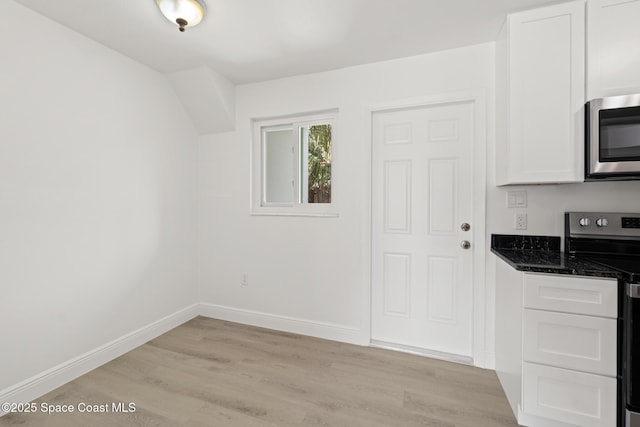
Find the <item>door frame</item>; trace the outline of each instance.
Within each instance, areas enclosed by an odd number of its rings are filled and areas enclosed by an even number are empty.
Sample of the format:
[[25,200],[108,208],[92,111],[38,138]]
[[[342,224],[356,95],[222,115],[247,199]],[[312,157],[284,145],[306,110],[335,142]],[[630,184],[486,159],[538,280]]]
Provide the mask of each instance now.
[[491,351],[486,348],[487,335],[486,326],[487,306],[485,280],[486,258],[486,204],[487,124],[487,98],[486,89],[481,88],[476,90],[440,94],[431,96],[392,101],[369,105],[365,110],[363,120],[365,140],[364,149],[365,168],[367,189],[366,193],[367,201],[364,205],[364,217],[368,219],[363,223],[364,249],[364,279],[362,321],[363,341],[370,346],[372,334],[372,281],[373,255],[372,250],[373,228],[372,220],[373,176],[373,133],[372,129],[374,113],[410,108],[417,108],[456,103],[471,103],[473,107],[473,123],[474,147],[472,160],[474,169],[473,174],[474,181],[473,190],[473,214],[472,223],[474,228],[473,241],[474,247],[472,272],[472,305],[473,309],[472,340],[472,357],[474,366],[491,368]]

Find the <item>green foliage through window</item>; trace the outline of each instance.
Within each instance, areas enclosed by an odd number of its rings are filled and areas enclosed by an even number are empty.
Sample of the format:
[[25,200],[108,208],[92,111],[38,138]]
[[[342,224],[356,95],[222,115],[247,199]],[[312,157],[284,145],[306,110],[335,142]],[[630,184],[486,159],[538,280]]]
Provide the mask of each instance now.
[[328,124],[309,126],[308,137],[308,203],[331,203],[331,168],[332,146],[332,126]]

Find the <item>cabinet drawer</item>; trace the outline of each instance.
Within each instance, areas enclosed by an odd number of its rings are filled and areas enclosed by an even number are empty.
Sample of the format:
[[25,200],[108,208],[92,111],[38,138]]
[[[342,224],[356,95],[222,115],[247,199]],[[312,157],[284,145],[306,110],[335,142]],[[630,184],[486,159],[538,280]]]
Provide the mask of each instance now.
[[589,315],[613,318],[617,318],[618,304],[617,296],[618,292],[617,280],[575,276],[524,274],[524,307],[530,308],[563,312]]
[[583,427],[610,427],[616,425],[616,382],[614,378],[528,363],[523,363],[523,412]]
[[617,364],[617,321],[613,319],[526,309],[524,309],[524,321],[523,360],[533,362],[615,377]]

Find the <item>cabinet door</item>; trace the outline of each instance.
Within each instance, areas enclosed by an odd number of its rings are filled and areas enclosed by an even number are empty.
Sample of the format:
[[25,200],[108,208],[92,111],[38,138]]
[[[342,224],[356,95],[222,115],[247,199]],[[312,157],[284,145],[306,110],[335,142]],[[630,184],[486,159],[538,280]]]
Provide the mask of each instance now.
[[530,362],[535,362],[548,365],[615,377],[617,365],[617,323],[615,319],[607,319],[603,318],[525,309],[524,313],[523,342],[523,360]]
[[508,127],[508,184],[575,182],[584,180],[584,86],[585,14],[583,1],[577,1],[509,15],[508,22],[509,112]]
[[640,43],[640,0],[588,0],[588,93],[589,99],[626,94],[640,93],[640,56],[637,51]]
[[524,363],[523,370],[523,412],[582,427],[611,427],[616,425],[617,384],[616,379],[607,377],[529,363]]
[[524,306],[528,308],[605,317],[616,318],[618,313],[618,282],[614,279],[605,279],[589,277],[535,274],[527,273],[524,277]]

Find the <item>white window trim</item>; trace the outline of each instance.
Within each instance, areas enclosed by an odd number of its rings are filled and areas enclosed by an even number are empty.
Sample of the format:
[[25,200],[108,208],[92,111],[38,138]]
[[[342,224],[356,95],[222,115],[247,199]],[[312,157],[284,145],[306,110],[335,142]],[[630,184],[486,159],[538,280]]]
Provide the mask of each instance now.
[[[251,215],[292,216],[335,217],[340,216],[336,205],[339,170],[338,172],[338,150],[336,142],[338,138],[338,109],[260,119],[252,119],[251,170]],[[294,203],[290,204],[274,203],[265,204],[263,200],[264,190],[264,184],[263,129],[292,128],[297,129],[301,126],[306,126],[330,123],[332,127],[331,180],[331,203]],[[298,144],[294,144],[294,158],[298,159],[300,155]],[[295,195],[299,194],[300,181],[296,179]],[[296,168],[294,177],[300,172]]]

